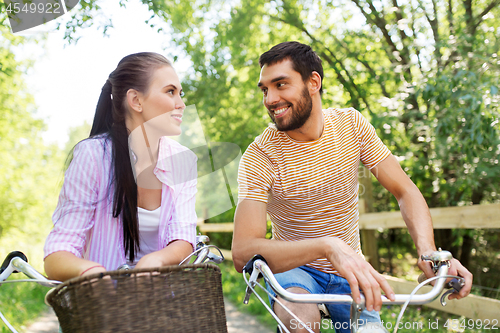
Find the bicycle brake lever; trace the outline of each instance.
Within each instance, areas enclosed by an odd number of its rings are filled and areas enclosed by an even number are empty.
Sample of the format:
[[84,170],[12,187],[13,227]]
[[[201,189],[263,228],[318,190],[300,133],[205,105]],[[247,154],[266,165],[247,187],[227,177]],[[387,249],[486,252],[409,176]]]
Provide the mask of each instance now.
[[445,292],[441,297],[440,301],[442,306],[446,306],[447,302],[446,304],[446,297],[451,294],[454,293],[454,290],[449,290]]
[[451,289],[447,291],[441,296],[441,297],[440,301],[442,306],[446,306],[446,297],[451,294],[460,292],[461,288],[465,285],[465,282],[463,278],[457,279],[459,278],[454,278],[446,284],[446,287]]

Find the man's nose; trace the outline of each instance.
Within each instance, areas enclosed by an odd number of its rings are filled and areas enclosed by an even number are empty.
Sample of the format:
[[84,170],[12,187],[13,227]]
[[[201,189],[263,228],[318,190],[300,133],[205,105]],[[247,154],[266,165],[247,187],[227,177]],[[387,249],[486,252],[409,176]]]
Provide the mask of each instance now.
[[266,99],[266,103],[269,105],[272,105],[278,103],[280,99],[279,93],[277,91],[269,90],[268,90]]

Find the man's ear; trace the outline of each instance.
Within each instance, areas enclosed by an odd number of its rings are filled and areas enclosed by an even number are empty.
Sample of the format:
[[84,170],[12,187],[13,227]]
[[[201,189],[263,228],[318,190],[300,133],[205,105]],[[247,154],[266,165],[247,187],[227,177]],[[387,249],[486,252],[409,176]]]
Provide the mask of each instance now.
[[134,89],[129,89],[127,92],[126,97],[127,103],[129,107],[133,110],[137,112],[142,112],[142,103],[141,105],[142,99],[142,94],[136,90]]
[[311,74],[311,75],[308,82],[308,86],[309,92],[311,96],[320,91],[321,86],[322,82],[321,81],[321,77],[318,72],[314,71]]

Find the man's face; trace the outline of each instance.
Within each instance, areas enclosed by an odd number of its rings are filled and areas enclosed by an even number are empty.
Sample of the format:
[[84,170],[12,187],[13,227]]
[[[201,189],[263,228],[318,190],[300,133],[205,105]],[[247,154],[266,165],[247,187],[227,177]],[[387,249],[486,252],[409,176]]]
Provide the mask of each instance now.
[[291,60],[287,59],[272,65],[264,65],[262,68],[258,85],[263,93],[263,102],[268,111],[269,116],[276,126],[279,131],[289,131],[297,129],[303,126],[309,118],[312,110],[312,100],[308,90],[307,86],[303,81],[301,75],[293,69]]

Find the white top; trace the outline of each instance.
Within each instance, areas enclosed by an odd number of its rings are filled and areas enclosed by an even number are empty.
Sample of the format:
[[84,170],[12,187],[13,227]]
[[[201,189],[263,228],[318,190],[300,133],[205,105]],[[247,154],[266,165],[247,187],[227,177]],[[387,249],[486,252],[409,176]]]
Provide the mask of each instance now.
[[161,206],[156,209],[152,211],[148,210],[138,207],[139,236],[140,240],[140,251],[136,255],[135,261],[132,263],[129,261],[128,265],[135,266],[140,259],[147,254],[158,251],[158,245],[160,214]]

